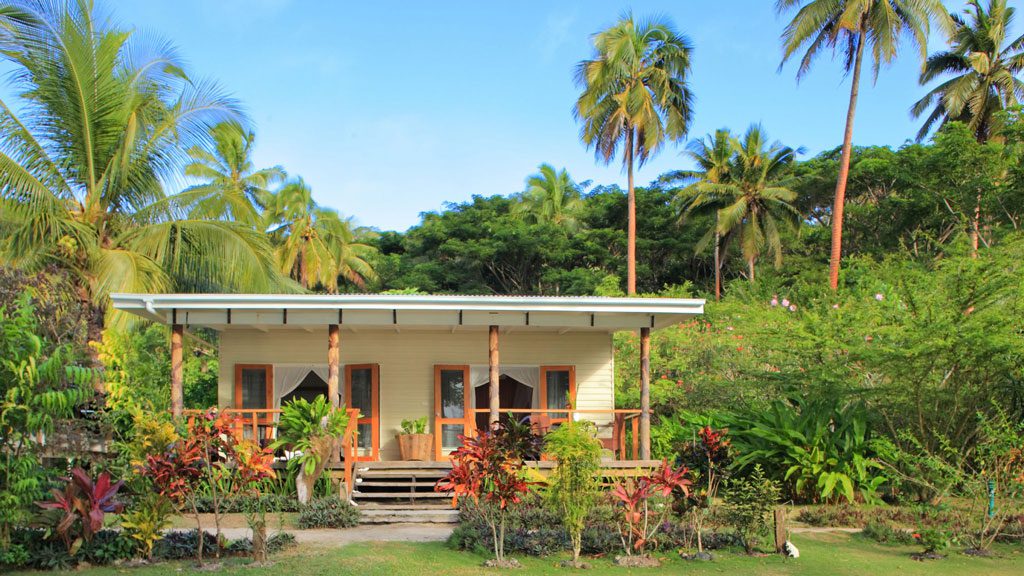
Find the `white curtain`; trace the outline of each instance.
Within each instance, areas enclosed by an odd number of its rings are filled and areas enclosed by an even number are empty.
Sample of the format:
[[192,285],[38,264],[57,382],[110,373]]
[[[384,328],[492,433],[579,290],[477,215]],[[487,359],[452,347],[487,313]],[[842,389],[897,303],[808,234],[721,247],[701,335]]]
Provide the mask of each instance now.
[[282,398],[294,391],[312,371],[326,383],[328,376],[328,366],[324,364],[284,365],[275,364],[273,368],[274,374],[274,408],[280,408]]
[[[511,378],[531,388],[533,392],[531,408],[536,408],[540,406],[539,388],[540,376],[539,366],[512,365],[500,365],[500,374]],[[471,403],[473,408],[477,408],[475,391],[478,387],[489,383],[489,365],[470,365],[470,381],[474,392],[471,396]]]

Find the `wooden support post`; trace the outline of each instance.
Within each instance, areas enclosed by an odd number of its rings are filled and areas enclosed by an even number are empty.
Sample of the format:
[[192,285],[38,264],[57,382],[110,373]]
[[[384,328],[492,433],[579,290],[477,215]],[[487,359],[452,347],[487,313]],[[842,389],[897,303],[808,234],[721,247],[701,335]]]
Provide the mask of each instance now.
[[489,423],[493,430],[499,421],[500,395],[499,340],[499,327],[492,324],[489,329]]
[[640,442],[640,459],[645,460],[651,458],[650,426],[650,328],[640,328],[640,362],[641,380],[640,385],[641,407],[639,430]]
[[181,418],[183,414],[183,342],[184,326],[181,324],[173,324],[171,331],[171,402],[172,416],[176,419]]
[[[340,406],[339,383],[340,349],[340,332],[338,324],[329,324],[328,329],[328,373],[327,384],[329,400],[332,407],[336,409]],[[330,457],[330,462],[335,463],[340,461],[341,457],[339,444],[336,441],[331,448]]]
[[774,509],[774,529],[775,551],[777,553],[782,553],[784,545],[787,539],[787,532],[785,520],[785,509],[781,507]]
[[340,347],[340,332],[338,324],[330,324],[328,328],[328,376],[327,380],[328,394],[331,405],[336,408],[340,406],[339,383]]

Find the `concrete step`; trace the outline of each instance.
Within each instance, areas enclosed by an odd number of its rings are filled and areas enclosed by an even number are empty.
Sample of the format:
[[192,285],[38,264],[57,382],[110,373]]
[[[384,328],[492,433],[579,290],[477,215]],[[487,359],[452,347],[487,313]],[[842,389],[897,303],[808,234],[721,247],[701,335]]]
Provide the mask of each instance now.
[[368,461],[366,462],[361,462],[356,465],[356,469],[360,471],[365,470],[380,470],[403,469],[445,469],[449,470],[453,467],[449,461],[438,462],[416,461]]
[[446,510],[422,510],[414,509],[410,510],[376,509],[360,507],[360,523],[365,524],[404,523],[456,523],[458,519],[458,511],[450,509]]
[[451,494],[430,491],[416,492],[415,493],[407,491],[401,492],[382,492],[368,491],[364,492],[358,488],[352,492],[352,498],[357,500],[367,498],[390,499],[403,499],[407,500],[413,497],[416,499],[427,498],[451,498]]
[[421,480],[414,481],[410,480],[404,480],[384,481],[369,479],[357,479],[357,486],[362,487],[401,487],[408,488],[415,487],[432,491],[435,483],[430,480],[423,481]]
[[356,471],[356,475],[361,478],[409,478],[413,477],[420,478],[429,478],[434,479],[443,477],[448,474],[448,470],[442,469],[420,469],[386,470],[371,469]]
[[429,511],[434,510],[449,511],[453,510],[449,502],[440,502],[434,501],[430,502],[414,503],[405,502],[397,503],[380,502],[372,501],[363,501],[358,503],[358,506],[361,511],[370,510],[416,510]]

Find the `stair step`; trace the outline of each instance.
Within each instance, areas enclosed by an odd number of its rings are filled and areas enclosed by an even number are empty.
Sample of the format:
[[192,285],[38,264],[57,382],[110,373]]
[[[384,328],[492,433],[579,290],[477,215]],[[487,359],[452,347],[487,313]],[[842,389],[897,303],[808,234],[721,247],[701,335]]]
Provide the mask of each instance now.
[[393,481],[365,480],[357,482],[358,486],[363,487],[404,487],[409,488],[414,486],[419,488],[432,490],[434,485],[434,481],[429,481],[425,482],[421,481],[401,481],[397,480]]
[[454,511],[449,502],[411,503],[407,502],[399,503],[392,503],[368,501],[358,502],[358,507],[360,511],[375,510],[414,510],[431,511],[435,510],[440,511]]
[[434,470],[380,470],[370,469],[372,470],[360,471],[356,473],[358,477],[367,478],[409,478],[413,477],[420,478],[440,478],[447,475],[449,471],[440,469]]
[[394,523],[458,523],[458,510],[436,510],[432,511],[414,510],[361,510],[360,523],[365,524]]
[[416,461],[376,461],[372,462],[361,462],[355,468],[360,471],[365,470],[410,469],[451,469],[452,465],[449,461],[438,462]]
[[365,492],[357,490],[352,493],[353,498],[380,498],[403,499],[409,499],[414,497],[415,499],[426,498],[451,498],[451,494],[432,492]]

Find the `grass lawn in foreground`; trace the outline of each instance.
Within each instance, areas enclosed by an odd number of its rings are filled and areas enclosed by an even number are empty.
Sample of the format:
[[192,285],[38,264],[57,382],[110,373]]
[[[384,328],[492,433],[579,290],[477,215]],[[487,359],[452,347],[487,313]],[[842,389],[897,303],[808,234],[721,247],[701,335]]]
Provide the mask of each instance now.
[[[273,566],[257,568],[247,566],[247,560],[231,559],[216,574],[253,576],[272,575],[303,576],[334,576],[348,574],[390,576],[468,575],[485,574],[579,574],[587,576],[638,574],[692,574],[696,575],[729,574],[758,575],[872,575],[927,576],[982,574],[997,576],[1024,575],[1024,550],[1019,546],[1001,546],[996,549],[998,557],[979,559],[952,552],[943,560],[921,562],[910,559],[914,547],[881,545],[858,537],[840,533],[799,534],[794,540],[801,550],[801,558],[786,560],[780,557],[747,557],[734,551],[716,552],[716,561],[709,563],[681,561],[669,551],[658,556],[667,559],[661,569],[626,569],[615,566],[606,558],[588,559],[593,568],[582,572],[558,567],[561,557],[538,558],[515,556],[524,564],[525,570],[502,570],[486,569],[480,566],[485,557],[471,553],[450,550],[441,543],[363,543],[334,548],[323,546],[302,545],[273,557]],[[78,570],[80,576],[130,575],[135,576],[170,576],[193,572],[190,563],[180,562],[140,568],[107,567]]]

